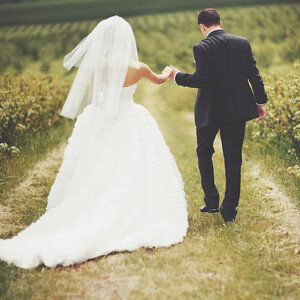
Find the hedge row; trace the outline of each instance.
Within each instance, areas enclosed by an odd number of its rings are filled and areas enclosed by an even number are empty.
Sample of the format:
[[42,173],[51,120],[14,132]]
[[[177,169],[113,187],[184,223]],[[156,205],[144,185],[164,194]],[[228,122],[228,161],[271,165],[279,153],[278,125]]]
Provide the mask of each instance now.
[[50,127],[62,121],[62,117],[60,117],[59,112],[68,92],[69,84],[54,77],[49,75],[41,74],[26,73],[16,76],[7,73],[0,76],[0,159],[19,153],[18,146],[18,141],[22,136],[31,132],[34,133],[46,130]]

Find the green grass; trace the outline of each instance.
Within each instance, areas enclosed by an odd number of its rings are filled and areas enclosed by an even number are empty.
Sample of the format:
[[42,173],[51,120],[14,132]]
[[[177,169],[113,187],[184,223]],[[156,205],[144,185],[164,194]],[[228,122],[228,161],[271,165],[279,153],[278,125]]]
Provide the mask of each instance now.
[[[298,29],[300,21],[299,16],[300,6],[296,4],[288,4],[257,6],[237,7],[233,8],[229,7],[220,8],[219,10],[225,30],[233,34],[245,36],[250,40],[259,67],[269,68],[273,66],[280,66],[292,63],[300,57],[299,45],[296,41],[300,38]],[[78,42],[94,28],[101,18],[95,20],[34,25],[10,26],[0,26],[0,72],[7,70],[21,72],[33,61],[43,64],[43,71],[47,71],[50,61],[60,59],[75,47]],[[136,37],[140,60],[144,61],[157,71],[161,71],[165,66],[166,62],[179,67],[188,71],[192,71],[194,67],[191,49],[193,45],[203,38],[200,32],[196,21],[198,10],[180,12],[164,13],[131,17],[127,19],[132,26]],[[281,27],[277,26],[279,21],[291,25]],[[174,51],[174,41],[176,41],[176,51]]]
[[[296,299],[300,297],[299,272],[300,256],[294,254],[298,243],[291,227],[282,220],[283,216],[286,212],[285,207],[267,195],[269,187],[251,173],[256,162],[244,156],[241,202],[239,209],[239,216],[235,224],[224,226],[219,216],[201,216],[198,210],[203,198],[198,175],[195,147],[195,131],[191,113],[184,110],[178,110],[178,102],[184,101],[192,96],[192,90],[177,87],[172,83],[159,87],[142,82],[136,94],[136,101],[144,104],[156,118],[170,148],[175,157],[183,177],[187,195],[190,227],[184,242],[169,248],[149,249],[141,249],[132,253],[111,254],[73,267],[51,269],[42,267],[32,270],[21,270],[13,266],[0,265],[3,299],[33,298],[31,299],[60,298],[147,299],[252,299]],[[223,158],[217,142],[214,158],[217,184],[221,192],[224,193],[224,177]],[[32,199],[27,199],[26,206],[45,207],[46,194],[39,197],[40,203]],[[38,189],[45,184],[45,177],[35,177],[34,182]],[[52,171],[45,186],[49,189],[55,175]],[[24,205],[21,192],[17,204]]]
[[[300,179],[294,175],[288,172],[287,169],[295,164],[295,160],[291,159],[291,155],[287,152],[285,147],[281,147],[282,144],[278,144],[273,146],[262,141],[261,140],[261,145],[258,145],[259,141],[252,141],[248,140],[245,146],[245,153],[253,160],[255,160],[259,163],[264,166],[264,174],[272,177],[281,187],[290,198],[293,199],[293,203],[300,209],[300,192],[299,187]],[[287,140],[283,140],[279,141],[282,143],[286,142],[288,145],[289,141]]]
[[6,159],[6,161],[1,163],[0,182],[0,204],[4,202],[7,197],[7,193],[23,179],[27,176],[28,169],[30,169],[50,151],[66,140],[66,138],[70,135],[73,123],[67,120],[65,120],[56,126],[52,126],[49,130],[37,133],[30,133],[22,137],[18,144],[20,149],[21,155],[10,159]]
[[[141,249],[132,253],[121,253],[108,255],[73,267],[49,269],[43,266],[33,270],[25,270],[0,262],[0,299],[62,299],[66,298],[145,299],[298,299],[300,295],[300,270],[299,239],[294,224],[299,216],[299,192],[296,179],[284,170],[293,162],[291,157],[286,161],[286,147],[257,147],[260,142],[262,146],[266,141],[251,141],[249,137],[245,142],[241,200],[237,222],[224,227],[220,216],[200,216],[199,209],[203,198],[197,166],[193,109],[195,90],[180,88],[171,83],[158,87],[142,81],[135,98],[147,107],[156,118],[183,176],[188,203],[190,225],[185,242],[168,248],[152,249]],[[11,237],[35,220],[44,212],[48,194],[60,164],[63,152],[61,147],[71,132],[72,123],[66,121],[44,133],[25,136],[21,148],[21,156],[6,162],[1,171],[8,179],[0,187],[0,230],[2,238]],[[271,69],[281,74],[292,71],[290,62],[299,58],[296,43],[299,5],[273,5],[264,7],[230,8],[220,8],[226,30],[233,33],[248,36],[257,55],[259,67],[265,66],[264,75]],[[177,65],[184,71],[193,71],[191,45],[201,38],[199,31],[191,25],[197,12],[178,13],[136,17],[130,19],[135,31],[142,60],[158,70],[170,63]],[[60,56],[70,50],[81,34],[88,31],[96,22],[64,24],[65,31],[60,30],[60,24],[36,27],[38,35],[34,37],[34,27],[5,27],[1,33],[9,32],[11,46],[21,50],[17,56],[11,47],[7,49],[7,57],[12,57],[13,64],[8,63],[11,73],[26,57],[37,56],[35,61],[28,57],[28,64],[24,64],[26,69],[41,70],[43,62],[52,61],[56,50],[60,54],[47,66],[48,72],[61,76],[62,80],[70,79],[74,74],[65,75]],[[225,186],[223,161],[220,146],[217,139],[214,158],[217,185],[222,196]],[[278,21],[282,14],[291,26],[278,26]],[[176,40],[176,50],[172,43]],[[185,5],[188,1],[180,1]],[[262,26],[256,25],[264,21]]]

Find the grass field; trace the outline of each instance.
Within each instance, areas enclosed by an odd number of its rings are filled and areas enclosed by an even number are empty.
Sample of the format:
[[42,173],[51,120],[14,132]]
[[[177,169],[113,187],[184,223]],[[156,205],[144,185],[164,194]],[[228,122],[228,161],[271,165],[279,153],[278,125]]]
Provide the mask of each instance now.
[[[297,112],[299,108],[299,91],[300,87],[299,74],[299,68],[300,46],[296,41],[300,38],[298,28],[300,24],[300,5],[278,5],[258,6],[239,8],[221,8],[220,12],[223,20],[225,30],[240,35],[249,37],[257,61],[266,81],[266,88],[271,100],[267,107],[270,115],[261,126],[254,124],[250,126],[254,142],[251,148],[258,148],[254,153],[262,153],[262,158],[270,157],[270,163],[277,161],[273,168],[279,171],[280,177],[284,177],[283,182],[288,185],[298,186],[300,173],[299,166],[300,149],[299,145],[300,129],[298,125],[300,116]],[[58,24],[2,27],[0,31],[0,38],[3,42],[0,46],[2,50],[0,57],[2,71],[13,73],[21,73],[25,70],[40,71],[64,78],[63,83],[73,77],[74,71],[67,75],[62,66],[62,56],[69,52],[97,23],[96,21],[87,21]],[[192,45],[198,41],[201,37],[195,22],[197,11],[149,15],[129,18],[137,39],[140,60],[147,63],[158,72],[163,69],[166,64],[172,64],[184,71],[193,71]],[[8,92],[14,94],[14,104],[10,105],[10,100],[6,98],[6,103],[13,108],[11,111],[4,107],[4,114],[0,115],[0,140],[2,131],[8,129],[1,124],[1,115],[3,120],[12,115],[16,118],[13,122],[19,129],[18,120],[22,106],[19,110],[15,110],[22,102],[17,96],[19,92],[15,89]],[[177,109],[193,110],[194,97],[192,93],[188,100],[181,104]],[[58,109],[61,104],[63,93],[59,92],[57,96],[51,92],[53,99],[57,98],[55,109]],[[39,120],[39,101],[35,98],[34,117]],[[46,111],[44,106],[42,110],[46,114],[57,114],[51,104]],[[66,85],[60,85],[54,90],[66,92]],[[292,26],[276,26],[280,20]],[[16,79],[12,86],[20,85],[20,80]],[[256,144],[256,138],[258,134],[262,143]],[[11,140],[3,140],[11,146],[18,146],[11,143]],[[33,82],[32,89],[36,90],[37,83]],[[173,47],[176,40],[176,51]],[[48,100],[48,105],[54,102]],[[40,121],[44,118],[41,113]],[[40,94],[32,94],[40,97]]]
[[[220,13],[223,20],[224,29],[234,34],[247,36],[251,42],[256,58],[260,67],[268,68],[274,66],[292,63],[300,57],[300,46],[297,42],[300,38],[298,28],[300,24],[300,6],[296,4],[256,6],[232,8],[228,7],[220,9]],[[56,23],[42,25],[0,26],[0,72],[22,72],[31,62],[41,62],[41,70],[46,73],[49,69],[50,62],[59,58],[60,59],[75,47],[77,43],[95,27],[100,19],[96,20]],[[193,67],[191,55],[191,47],[202,38],[198,29],[196,19],[198,11],[183,12],[148,15],[127,18],[133,28],[138,44],[140,60],[145,61],[158,72],[165,66],[166,62],[192,71]],[[281,22],[285,24],[292,24],[292,26],[277,26]],[[176,41],[176,51],[174,51],[174,41]]]
[[[265,81],[269,102],[267,107],[269,115],[263,123],[248,122],[244,150],[241,201],[237,223],[225,226],[219,216],[203,216],[198,212],[203,200],[196,160],[195,129],[193,121],[194,89],[180,88],[171,82],[161,86],[154,86],[145,81],[141,82],[135,96],[136,101],[145,105],[156,118],[183,176],[188,203],[189,217],[189,229],[184,243],[167,248],[153,249],[141,249],[132,253],[115,253],[70,267],[50,269],[42,266],[33,270],[22,270],[0,261],[0,299],[215,299],[300,299],[300,293],[300,200],[299,182],[300,176],[299,142],[300,138],[299,115],[300,105],[300,49],[299,44],[300,8],[299,4],[220,8],[225,29],[232,33],[247,36],[250,40]],[[73,123],[58,117],[57,113],[75,73],[66,74],[62,67],[62,57],[68,52],[98,23],[95,19],[82,22],[69,22],[40,25],[0,26],[0,71],[9,73],[0,77],[0,238],[7,238],[17,233],[39,217],[44,212],[49,191],[61,162],[66,141],[71,132]],[[158,71],[168,64],[177,65],[182,71],[193,71],[192,45],[201,38],[195,23],[196,11],[137,16],[129,18],[135,32],[139,49],[140,59]],[[216,182],[222,195],[225,185],[223,161],[219,137],[215,143],[216,152],[214,156]],[[19,149],[19,155],[2,152],[2,142]],[[48,0],[22,1],[18,6],[50,4]]]
[[[37,299],[54,298],[121,299],[180,299],[184,298],[197,299],[296,299],[300,296],[299,281],[300,272],[299,268],[300,258],[298,254],[299,236],[297,230],[299,223],[299,215],[292,202],[270,178],[261,173],[260,167],[255,160],[244,157],[242,193],[239,218],[235,224],[224,226],[219,216],[201,216],[198,210],[203,197],[200,189],[195,150],[195,132],[192,114],[186,111],[178,112],[171,92],[179,91],[173,83],[157,88],[143,81],[136,95],[137,102],[143,102],[157,119],[169,146],[175,157],[183,176],[187,195],[190,227],[184,243],[167,248],[154,249],[143,249],[130,253],[113,254],[72,267],[51,269],[40,267],[35,270],[23,270],[1,263],[2,297],[8,299],[28,298]],[[11,209],[3,215],[6,227],[0,227],[10,235],[17,232],[23,227],[28,225],[42,213],[46,204],[47,193],[54,179],[62,157],[63,149],[59,146],[30,171],[23,182],[7,195],[5,205]],[[217,140],[214,161],[216,166],[216,182],[221,191],[224,192],[224,169],[219,140]],[[184,92],[179,92],[183,98],[187,96]]]

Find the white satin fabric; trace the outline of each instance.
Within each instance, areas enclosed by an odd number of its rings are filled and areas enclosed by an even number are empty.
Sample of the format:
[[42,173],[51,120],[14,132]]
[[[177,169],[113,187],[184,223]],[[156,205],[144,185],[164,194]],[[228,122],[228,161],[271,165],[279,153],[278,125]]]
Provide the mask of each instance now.
[[0,241],[0,259],[23,268],[33,268],[42,263],[52,268],[60,264],[65,266],[80,262],[116,251],[132,251],[141,247],[162,247],[182,242],[188,228],[187,207],[182,179],[174,159],[166,144],[155,120],[144,107],[133,102],[134,86],[122,89],[118,122],[112,121],[101,125],[101,107],[94,104],[86,106],[83,113],[78,117],[72,134],[69,140],[59,172],[49,194],[47,210],[41,218],[13,238]]

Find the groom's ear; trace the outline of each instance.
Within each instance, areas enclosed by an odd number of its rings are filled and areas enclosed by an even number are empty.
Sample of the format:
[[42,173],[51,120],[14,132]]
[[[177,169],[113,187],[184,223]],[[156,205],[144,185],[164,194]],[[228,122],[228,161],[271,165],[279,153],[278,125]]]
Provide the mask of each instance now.
[[205,25],[200,23],[199,26],[200,31],[204,34],[205,30],[206,26],[205,28]]

